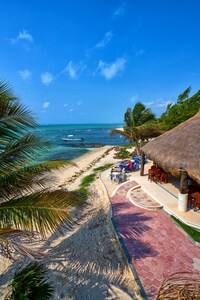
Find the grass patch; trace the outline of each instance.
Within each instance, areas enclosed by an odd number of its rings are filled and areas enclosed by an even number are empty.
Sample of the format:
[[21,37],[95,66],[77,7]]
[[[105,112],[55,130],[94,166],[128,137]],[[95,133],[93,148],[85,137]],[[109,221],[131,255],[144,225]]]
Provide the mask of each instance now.
[[200,243],[200,232],[197,230],[190,227],[179,220],[173,216],[170,217],[186,232],[194,241],[195,241]]
[[97,174],[93,173],[89,175],[84,177],[81,182],[80,187],[81,188],[85,188],[89,187],[92,182],[96,179],[96,175]]
[[89,175],[84,177],[83,178],[81,182],[80,187],[77,191],[78,192],[81,194],[82,194],[83,198],[85,197],[86,199],[88,195],[88,188],[93,181],[94,183],[95,178],[96,180],[96,175],[97,174],[93,173]]
[[105,165],[94,169],[94,171],[100,172],[104,171],[108,169],[112,166],[114,165],[112,164],[105,164]]
[[124,144],[120,145],[120,147],[124,147],[127,148],[131,147],[135,147],[137,145],[134,143],[126,143],[128,144]]
[[125,149],[127,148],[121,148],[121,150],[115,154],[115,158],[124,159],[132,156],[132,152],[131,154],[128,150]]

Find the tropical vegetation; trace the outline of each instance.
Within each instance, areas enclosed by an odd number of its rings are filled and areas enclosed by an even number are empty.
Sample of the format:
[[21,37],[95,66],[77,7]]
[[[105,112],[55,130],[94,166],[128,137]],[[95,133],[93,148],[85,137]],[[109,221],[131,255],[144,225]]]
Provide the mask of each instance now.
[[37,123],[29,110],[23,105],[20,102],[14,94],[10,86],[4,81],[0,81],[0,242],[6,252],[10,254],[15,250],[32,257],[39,254],[37,252],[24,246],[19,239],[22,236],[32,236],[33,232],[40,233],[43,237],[57,229],[61,231],[62,224],[66,223],[71,226],[72,220],[70,213],[71,207],[78,204],[82,199],[81,194],[77,192],[71,192],[60,190],[53,191],[49,189],[48,180],[47,176],[52,168],[56,168],[69,163],[65,161],[52,161],[39,164],[34,164],[36,156],[40,155],[42,150],[48,150],[49,143],[34,133]]
[[89,194],[88,189],[91,183],[94,182],[95,178],[96,180],[96,173],[92,173],[92,174],[86,176],[82,178],[81,183],[79,187],[79,190],[78,191],[83,195],[87,196]]
[[145,105],[140,102],[137,102],[133,108],[134,109],[128,108],[124,115],[124,120],[125,124],[123,128],[121,129],[112,129],[111,131],[111,135],[118,134],[122,135],[126,139],[128,139],[131,143],[135,142],[137,154],[140,154],[140,147],[150,138],[156,137],[157,136],[162,133],[162,131],[159,125],[156,120],[154,113],[150,109],[145,107]]
[[121,148],[120,151],[119,151],[115,154],[115,158],[122,159],[128,158],[132,156],[132,153],[125,148]]
[[12,281],[11,288],[11,293],[6,297],[12,300],[46,300],[51,298],[53,294],[54,291],[52,287],[52,284],[46,280],[46,277],[47,269],[42,265],[37,262],[32,262],[25,267],[21,268],[16,272]]
[[188,87],[184,92],[179,95],[176,103],[174,104],[170,103],[167,107],[166,111],[162,114],[159,120],[164,130],[169,130],[175,127],[181,123],[185,121],[197,113],[200,108],[200,90],[196,93],[193,96],[189,97],[189,94],[191,90],[191,87]]
[[114,165],[112,163],[108,163],[104,165],[96,168],[94,168],[94,171],[98,172],[102,172],[108,169]]

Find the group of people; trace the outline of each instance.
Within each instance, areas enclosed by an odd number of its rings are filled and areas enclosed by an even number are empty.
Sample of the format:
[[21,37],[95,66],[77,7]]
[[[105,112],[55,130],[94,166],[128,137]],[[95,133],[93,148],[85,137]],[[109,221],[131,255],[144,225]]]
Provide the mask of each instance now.
[[134,157],[134,158],[129,161],[130,160],[126,160],[122,162],[118,165],[111,169],[110,178],[113,181],[118,182],[116,183],[125,182],[127,178],[126,172],[132,172],[136,170],[139,170],[139,167],[140,161],[138,157]]
[[128,164],[128,171],[132,172],[140,169],[140,159],[138,157],[134,157],[136,158],[131,159]]
[[112,181],[116,181],[118,183],[127,181],[126,180],[126,172],[125,168],[121,169],[120,167],[116,167],[111,169],[110,178]]

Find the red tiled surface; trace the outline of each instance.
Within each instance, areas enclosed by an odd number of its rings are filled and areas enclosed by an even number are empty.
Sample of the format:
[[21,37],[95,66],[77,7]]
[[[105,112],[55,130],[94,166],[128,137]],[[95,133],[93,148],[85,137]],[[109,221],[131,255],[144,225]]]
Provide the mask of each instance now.
[[200,259],[200,247],[192,242],[188,237],[170,218],[163,210],[145,210],[134,205],[126,196],[128,190],[138,184],[133,181],[121,186],[111,198],[113,213],[113,220],[127,250],[145,291],[147,295],[148,299],[155,299],[159,288],[163,280],[170,275],[177,272],[185,272],[190,271],[199,272],[195,268],[193,259]]
[[130,194],[130,200],[137,205],[138,205],[145,208],[150,209],[161,208],[162,206],[147,194],[140,188],[136,188],[138,189],[133,189]]

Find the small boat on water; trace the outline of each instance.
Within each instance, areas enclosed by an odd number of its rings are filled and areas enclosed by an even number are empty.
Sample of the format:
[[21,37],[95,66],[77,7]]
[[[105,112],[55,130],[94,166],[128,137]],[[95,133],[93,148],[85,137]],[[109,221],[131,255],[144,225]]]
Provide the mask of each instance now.
[[62,140],[68,142],[81,142],[79,141],[83,142],[84,140],[84,138],[66,138],[62,137]]

